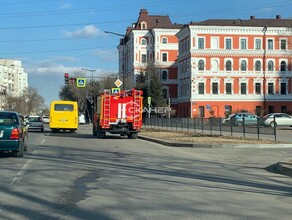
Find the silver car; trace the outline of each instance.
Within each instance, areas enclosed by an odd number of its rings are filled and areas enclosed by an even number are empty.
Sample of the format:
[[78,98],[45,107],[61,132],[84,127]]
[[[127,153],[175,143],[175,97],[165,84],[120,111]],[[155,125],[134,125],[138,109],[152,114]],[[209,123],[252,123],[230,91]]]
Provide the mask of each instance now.
[[266,126],[274,127],[277,126],[292,126],[292,117],[289,115],[285,113],[271,113],[263,117],[263,124]]
[[38,116],[30,116],[27,118],[28,130],[40,130],[42,133],[44,130],[44,120],[43,122],[42,117]]

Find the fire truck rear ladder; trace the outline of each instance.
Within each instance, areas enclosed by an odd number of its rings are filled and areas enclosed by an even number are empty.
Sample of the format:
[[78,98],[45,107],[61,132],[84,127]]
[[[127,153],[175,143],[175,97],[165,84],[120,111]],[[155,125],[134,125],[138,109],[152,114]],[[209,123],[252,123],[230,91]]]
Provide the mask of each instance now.
[[104,116],[103,121],[104,127],[108,128],[110,123],[110,96],[111,98],[110,94],[110,90],[104,90]]
[[140,91],[135,90],[134,93],[134,105],[133,122],[133,128],[135,129],[139,127],[140,123]]

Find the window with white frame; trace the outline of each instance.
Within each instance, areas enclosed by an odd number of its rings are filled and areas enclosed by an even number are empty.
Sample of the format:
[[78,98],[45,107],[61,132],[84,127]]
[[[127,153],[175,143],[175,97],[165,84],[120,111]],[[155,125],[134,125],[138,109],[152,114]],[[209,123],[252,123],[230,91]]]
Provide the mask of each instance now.
[[241,49],[247,49],[247,39],[242,39],[240,40],[241,44]]
[[241,63],[241,71],[246,71],[247,69],[247,64],[245,60],[242,60]]
[[274,48],[273,43],[274,45],[273,40],[274,39],[268,39],[268,49],[271,50]]
[[281,82],[280,85],[280,94],[282,95],[286,95],[287,93],[287,83],[285,82]]
[[268,93],[269,95],[273,95],[274,93],[274,83],[272,82],[268,82]]
[[286,50],[287,48],[287,40],[285,39],[281,39],[280,42],[280,49],[282,50]]
[[198,70],[204,70],[204,60],[199,60],[198,65]]
[[141,39],[141,44],[143,45],[147,45],[147,40],[144,38]]
[[230,60],[227,60],[226,63],[226,71],[231,71],[232,69],[232,64]]
[[219,86],[218,82],[212,82],[212,94],[218,94],[219,90]]
[[168,54],[166,53],[162,53],[162,60],[163,62],[167,62],[168,60]]
[[167,38],[165,37],[162,38],[162,43],[165,44],[169,43],[168,42]]
[[204,38],[198,38],[198,49],[204,49]]
[[205,83],[201,82],[199,83],[198,84],[198,94],[204,94],[205,92]]
[[261,71],[261,62],[257,60],[255,63],[255,71]]
[[256,82],[255,85],[255,94],[261,94],[261,83],[260,82]]
[[285,61],[281,61],[280,66],[280,71],[286,71],[286,62]]
[[245,82],[241,82],[240,85],[240,92],[242,95],[246,95],[247,93],[247,83]]
[[142,63],[146,63],[147,62],[147,58],[146,54],[142,54],[141,57],[141,59]]
[[268,60],[268,71],[274,71],[274,62],[270,60],[269,62]]
[[225,41],[225,49],[232,49],[232,43],[231,38],[226,38]]
[[255,49],[259,50],[260,48],[261,50],[261,39],[256,39],[255,42]]
[[225,94],[231,95],[232,93],[232,83],[228,82],[226,83],[225,84]]

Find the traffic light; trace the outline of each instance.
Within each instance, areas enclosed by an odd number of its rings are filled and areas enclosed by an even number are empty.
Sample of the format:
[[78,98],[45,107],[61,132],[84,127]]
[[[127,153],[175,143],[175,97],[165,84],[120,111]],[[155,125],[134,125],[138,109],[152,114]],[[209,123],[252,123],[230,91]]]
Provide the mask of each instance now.
[[65,84],[68,84],[69,79],[69,75],[70,74],[66,73],[64,75],[65,80]]

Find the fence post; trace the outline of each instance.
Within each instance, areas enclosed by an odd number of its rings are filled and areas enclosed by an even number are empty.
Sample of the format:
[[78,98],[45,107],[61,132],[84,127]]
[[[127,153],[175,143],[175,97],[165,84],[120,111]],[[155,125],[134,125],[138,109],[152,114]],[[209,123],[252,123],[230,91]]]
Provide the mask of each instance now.
[[222,135],[222,119],[223,118],[219,117],[219,124],[220,136]]
[[194,131],[196,134],[196,118],[194,116]]
[[204,133],[204,128],[203,121],[204,123],[203,118],[203,117],[201,117],[201,123],[202,133]]
[[260,139],[260,130],[259,126],[260,118],[257,118],[257,131],[258,139]]
[[183,124],[184,120],[183,119],[185,118],[182,118],[181,123],[181,131],[185,131],[183,129],[184,122]]
[[176,128],[176,132],[178,128],[177,129],[178,120],[177,122],[178,117],[176,117],[176,122],[175,124]]
[[245,139],[245,118],[243,116],[243,136]]
[[275,115],[273,116],[274,124],[274,129],[275,143],[277,140],[276,127],[277,127],[276,122]]
[[189,119],[190,118],[187,118],[187,122],[188,132],[190,131],[189,126],[190,128]]
[[212,134],[212,119],[214,118],[208,118],[210,127],[210,134]]

